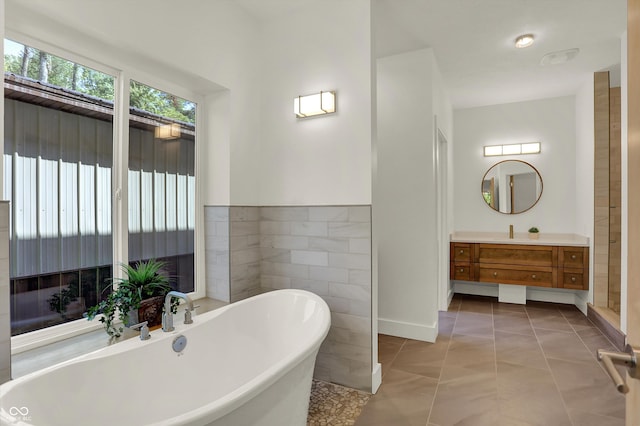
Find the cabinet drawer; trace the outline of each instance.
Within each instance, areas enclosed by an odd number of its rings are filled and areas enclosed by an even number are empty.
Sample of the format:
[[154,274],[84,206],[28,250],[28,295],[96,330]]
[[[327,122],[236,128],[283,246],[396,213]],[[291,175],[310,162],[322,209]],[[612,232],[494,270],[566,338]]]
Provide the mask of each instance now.
[[587,252],[585,248],[581,247],[559,247],[559,266],[567,268],[583,268],[587,261],[585,258]]
[[559,280],[558,287],[569,289],[575,289],[579,290],[588,289],[588,282],[586,274],[580,269],[574,270],[570,270],[564,269],[559,275]]
[[478,262],[482,264],[497,264],[520,265],[543,266],[556,266],[556,258],[557,248],[552,246],[510,245],[480,244],[479,251]]
[[456,280],[460,280],[471,281],[473,278],[472,268],[470,264],[458,263],[457,264],[451,263],[450,270],[450,279]]
[[489,282],[507,284],[528,285],[546,287],[552,287],[554,281],[553,278],[554,273],[552,268],[540,268],[522,267],[518,268],[505,266],[495,265],[494,266],[480,265],[479,272],[479,282]]
[[450,255],[450,261],[457,262],[471,262],[471,250],[472,245],[467,243],[451,243],[450,250],[451,250]]

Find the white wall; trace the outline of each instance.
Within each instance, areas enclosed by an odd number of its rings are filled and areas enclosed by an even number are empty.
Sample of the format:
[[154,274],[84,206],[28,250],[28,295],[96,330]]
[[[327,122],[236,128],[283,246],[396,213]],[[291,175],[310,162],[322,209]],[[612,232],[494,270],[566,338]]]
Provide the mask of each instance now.
[[[558,233],[581,233],[585,230],[576,225],[576,119],[575,98],[571,96],[532,101],[456,110],[454,114],[454,124],[455,142],[453,151],[454,175],[454,230],[459,231],[491,231],[508,232],[509,224],[513,224],[516,232],[526,232],[529,227],[536,226],[543,232]],[[486,171],[494,164],[505,159],[519,159],[532,164],[541,174],[543,182],[543,192],[537,205],[525,213],[514,215],[506,215],[494,211],[487,206],[480,193],[481,181]],[[541,141],[541,154],[523,156],[483,157],[483,146],[501,144],[526,142]]]
[[437,75],[437,66],[431,48],[377,59],[377,175],[374,190],[374,231],[378,236],[378,317],[379,332],[433,342],[437,334],[438,288],[437,279],[438,261],[437,246],[435,168],[435,146],[434,113],[441,111],[443,129],[447,130],[447,117],[451,115],[447,100]]
[[[260,205],[310,205],[371,204],[371,80],[372,76],[371,53],[370,4],[368,0],[337,1],[331,0],[314,3],[293,13],[272,19],[262,25],[260,37],[262,93],[260,167]],[[337,93],[337,112],[331,115],[305,119],[296,119],[293,112],[293,97],[335,89]]]

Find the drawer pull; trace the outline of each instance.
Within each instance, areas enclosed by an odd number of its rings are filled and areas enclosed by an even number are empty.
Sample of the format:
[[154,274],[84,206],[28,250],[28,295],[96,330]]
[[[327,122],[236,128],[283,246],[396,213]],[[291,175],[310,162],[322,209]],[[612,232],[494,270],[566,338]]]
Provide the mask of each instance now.
[[494,272],[493,275],[495,277],[497,277],[498,273],[496,272]]
[[576,277],[572,276],[571,279],[572,282],[576,282]]
[[532,279],[536,279],[536,274],[532,274]]
[[459,271],[460,272],[462,272],[460,273],[464,272],[464,268],[460,268]]
[[575,260],[576,259],[576,255],[574,254],[572,254],[571,257],[572,260]]
[[464,250],[460,250],[460,254],[464,254]]

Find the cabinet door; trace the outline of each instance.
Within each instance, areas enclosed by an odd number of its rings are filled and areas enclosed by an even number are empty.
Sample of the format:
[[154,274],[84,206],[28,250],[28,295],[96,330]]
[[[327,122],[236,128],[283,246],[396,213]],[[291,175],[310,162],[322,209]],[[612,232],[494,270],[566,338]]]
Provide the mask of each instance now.
[[455,263],[464,262],[471,262],[472,254],[471,256],[472,248],[472,244],[468,243],[450,243],[450,260]]
[[559,254],[558,252],[559,259],[558,263],[559,267],[568,268],[578,268],[583,269],[588,263],[588,248],[580,247],[559,247]]
[[555,281],[555,269],[550,267],[521,266],[517,265],[492,265],[480,264],[478,281],[505,284],[525,285],[529,286],[548,287],[552,287]]

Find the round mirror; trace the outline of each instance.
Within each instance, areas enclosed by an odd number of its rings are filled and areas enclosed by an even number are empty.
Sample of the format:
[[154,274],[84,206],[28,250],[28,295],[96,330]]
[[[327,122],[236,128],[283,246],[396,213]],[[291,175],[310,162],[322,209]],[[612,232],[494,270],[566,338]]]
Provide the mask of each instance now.
[[542,179],[538,171],[531,164],[518,160],[505,160],[494,165],[486,172],[482,180],[481,191],[484,200],[489,207],[501,213],[510,214],[516,214],[525,212],[534,206],[541,196],[543,187]]

